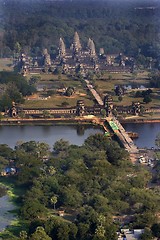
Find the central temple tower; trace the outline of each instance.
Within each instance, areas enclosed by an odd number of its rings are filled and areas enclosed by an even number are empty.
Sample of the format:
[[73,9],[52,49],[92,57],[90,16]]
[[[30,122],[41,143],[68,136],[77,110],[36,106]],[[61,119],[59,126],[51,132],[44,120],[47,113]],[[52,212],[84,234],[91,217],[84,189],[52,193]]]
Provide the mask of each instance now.
[[73,53],[76,54],[81,51],[82,48],[81,45],[78,33],[76,32],[75,31],[73,42]]

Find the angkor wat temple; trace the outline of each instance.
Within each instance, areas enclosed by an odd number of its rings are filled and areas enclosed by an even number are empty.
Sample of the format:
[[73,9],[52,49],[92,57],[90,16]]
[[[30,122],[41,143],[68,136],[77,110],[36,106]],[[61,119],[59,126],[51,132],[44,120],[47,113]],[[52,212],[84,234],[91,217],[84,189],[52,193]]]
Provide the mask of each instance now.
[[28,73],[38,73],[42,72],[49,73],[53,73],[59,68],[62,73],[75,72],[79,72],[84,76],[88,71],[92,71],[96,72],[100,71],[119,72],[127,72],[131,71],[133,64],[133,59],[125,56],[121,53],[113,54],[105,54],[104,49],[100,48],[97,54],[94,41],[90,37],[88,40],[87,47],[83,48],[81,44],[79,36],[77,32],[75,32],[72,43],[70,48],[66,48],[65,42],[61,37],[59,40],[59,45],[57,49],[57,53],[56,58],[52,59],[47,49],[44,49],[41,57],[35,57],[33,58],[22,54],[18,61],[19,66],[21,71],[24,75]]

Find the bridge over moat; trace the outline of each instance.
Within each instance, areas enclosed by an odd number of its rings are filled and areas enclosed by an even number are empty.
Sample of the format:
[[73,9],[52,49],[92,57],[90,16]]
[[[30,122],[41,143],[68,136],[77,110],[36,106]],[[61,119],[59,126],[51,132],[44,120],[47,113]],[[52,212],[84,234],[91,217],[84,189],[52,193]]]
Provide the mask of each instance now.
[[[109,127],[117,137],[121,144],[129,153],[133,160],[137,158],[136,157],[139,152],[138,148],[137,147],[134,143],[132,139],[130,138],[128,134],[125,130],[121,124],[112,113],[112,105],[109,110],[110,112],[110,116],[106,117],[105,121],[101,121],[101,124],[106,131],[106,125],[110,126]],[[92,84],[88,81],[90,80],[85,80],[86,85],[88,89],[96,100],[98,104],[102,106],[103,104],[105,107],[105,102],[103,101],[101,97],[94,88]]]

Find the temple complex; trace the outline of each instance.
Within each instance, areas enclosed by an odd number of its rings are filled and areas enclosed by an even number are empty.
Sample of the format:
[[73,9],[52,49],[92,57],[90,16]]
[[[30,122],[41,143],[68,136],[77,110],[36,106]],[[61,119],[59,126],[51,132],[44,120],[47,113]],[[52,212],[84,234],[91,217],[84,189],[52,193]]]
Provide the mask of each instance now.
[[[57,54],[55,58],[51,58],[51,57],[47,49],[44,49],[41,57],[35,57],[33,58],[24,54],[18,59],[17,63],[19,66],[21,72],[25,75],[28,73],[34,73],[34,74],[43,72],[50,73],[55,72],[58,67],[61,67],[62,73],[79,72],[83,75],[90,71],[96,72],[98,71],[121,72],[130,72],[133,64],[133,59],[126,57],[121,53],[113,54],[105,54],[104,48],[100,48],[99,51],[97,50],[93,39],[89,38],[86,47],[82,47],[79,35],[76,31],[73,36],[73,40],[69,48],[66,47],[65,42],[61,36],[59,42],[57,49]],[[97,55],[96,51],[99,52]]]

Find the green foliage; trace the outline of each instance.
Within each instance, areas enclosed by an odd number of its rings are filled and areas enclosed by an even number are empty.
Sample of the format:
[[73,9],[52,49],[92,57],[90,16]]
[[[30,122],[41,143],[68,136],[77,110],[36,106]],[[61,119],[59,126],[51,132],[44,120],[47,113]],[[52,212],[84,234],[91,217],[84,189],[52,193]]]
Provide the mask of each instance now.
[[123,98],[122,96],[119,96],[118,99],[120,102],[124,99]]
[[17,156],[16,163],[17,167],[20,168],[20,171],[17,177],[18,183],[21,184],[31,184],[35,178],[36,178],[40,175],[42,170],[41,170],[40,166],[41,167],[43,162],[34,156],[29,155],[31,154],[20,152],[21,151],[17,152]]
[[[151,189],[146,188],[151,178],[148,170],[138,165],[132,166],[128,159],[128,154],[115,142],[105,137],[101,134],[97,134],[87,138],[83,146],[79,146],[71,145],[66,141],[62,139],[56,142],[54,146],[54,153],[50,152],[45,144],[37,143],[33,141],[26,143],[21,143],[13,150],[15,163],[19,170],[18,175],[13,177],[16,183],[23,188],[25,183],[26,190],[20,198],[20,214],[21,218],[27,220],[29,225],[28,239],[41,239],[41,234],[48,239],[48,237],[58,240],[80,240],[107,239],[116,240],[116,235],[117,225],[113,223],[113,216],[127,214],[132,215],[131,227],[139,228],[150,227],[157,222],[156,215],[160,211],[159,204],[160,198],[158,193]],[[49,154],[49,160],[45,162],[42,161],[42,156],[47,150]],[[3,158],[8,157],[6,145],[2,145],[2,151],[4,148],[4,154]],[[65,209],[64,218],[58,215],[58,210]],[[35,230],[40,226],[45,230],[40,233]],[[56,203],[56,209],[52,208]],[[36,153],[38,148],[39,154]],[[144,236],[148,236],[146,232]]]
[[27,153],[32,154],[39,157],[39,158],[43,158],[43,156],[45,156],[49,154],[50,146],[46,143],[40,142],[30,141],[25,143],[21,142],[23,143],[18,143],[15,148],[17,150],[23,151]]
[[35,199],[33,199],[29,201],[27,200],[29,200],[28,198],[25,202],[24,200],[24,205],[21,209],[21,214],[23,217],[24,218],[28,220],[32,221],[39,218],[46,216],[46,209],[43,204],[41,204],[38,200],[34,198]]
[[51,204],[54,205],[54,209],[55,209],[55,205],[57,202],[57,196],[52,196],[51,199]]
[[62,139],[61,139],[56,142],[55,143],[53,149],[56,154],[60,154],[58,153],[63,152],[67,151],[67,150],[69,146],[69,142]]
[[152,225],[156,220],[156,219],[155,215],[153,215],[152,211],[147,211],[142,214],[139,214],[135,215],[135,217],[133,223],[133,228],[139,228],[143,229],[145,227],[151,227]]
[[35,92],[35,88],[34,87],[29,85],[26,79],[22,75],[12,72],[7,72],[4,71],[0,72],[0,83],[5,84],[12,83],[12,84],[14,83],[17,88],[22,94],[23,96],[30,95],[34,92]]
[[74,88],[72,87],[68,87],[65,93],[67,97],[68,96],[69,97],[73,95],[74,91]]
[[149,240],[153,239],[153,237],[152,233],[150,229],[146,228],[144,231],[143,235],[142,233],[139,239],[142,240]]
[[160,237],[160,223],[156,223],[152,225],[151,229],[154,236],[158,238]]
[[[156,15],[156,9],[155,12],[155,21],[153,21],[153,15],[150,10],[144,8],[143,10],[133,9],[137,7],[137,3],[131,4],[127,2],[121,5],[118,2],[113,4],[110,2],[106,3],[102,1],[89,3],[84,1],[82,5],[80,1],[62,2],[45,2],[45,4],[39,3],[37,8],[37,2],[24,2],[24,3],[18,0],[14,2],[7,1],[6,5],[2,5],[2,11],[5,17],[5,20],[3,26],[5,34],[3,42],[4,46],[1,51],[3,55],[10,53],[10,49],[19,53],[21,49],[32,49],[32,55],[39,55],[41,50],[47,46],[54,57],[57,51],[56,47],[60,36],[62,36],[65,40],[67,47],[70,47],[71,41],[75,29],[80,32],[82,43],[86,43],[86,39],[89,37],[93,38],[96,44],[97,48],[103,47],[106,53],[115,53],[124,52],[128,55],[137,56],[138,64],[146,64],[146,57],[157,57],[159,51],[158,38],[158,32],[159,20]],[[12,29],[9,28],[11,21],[12,23]]]
[[146,95],[143,100],[143,102],[147,104],[148,103],[152,101],[152,98],[148,95]]
[[37,227],[35,232],[30,236],[29,240],[51,240],[53,239],[49,237],[46,233],[43,227]]
[[21,231],[19,235],[20,235],[19,240],[27,240],[28,236],[27,237],[27,232],[25,231]]
[[0,72],[0,83],[6,85],[6,89],[5,91],[0,98],[0,109],[1,111],[5,111],[6,109],[11,108],[12,104],[13,101],[17,103],[23,103],[24,101],[23,97],[27,95],[31,95],[32,93],[36,91],[34,87],[28,84],[27,80],[21,75],[13,72],[7,72],[4,71]]
[[127,158],[127,152],[121,148],[120,147],[117,142],[111,140],[104,136],[105,135],[99,134],[94,135],[96,136],[92,136],[88,137],[84,144],[88,149],[96,150],[101,151],[105,151],[106,153],[106,159],[111,163],[115,165],[119,164],[122,160]]
[[1,156],[9,160],[11,160],[14,156],[14,152],[12,148],[11,148],[6,144],[0,144],[0,156]]

